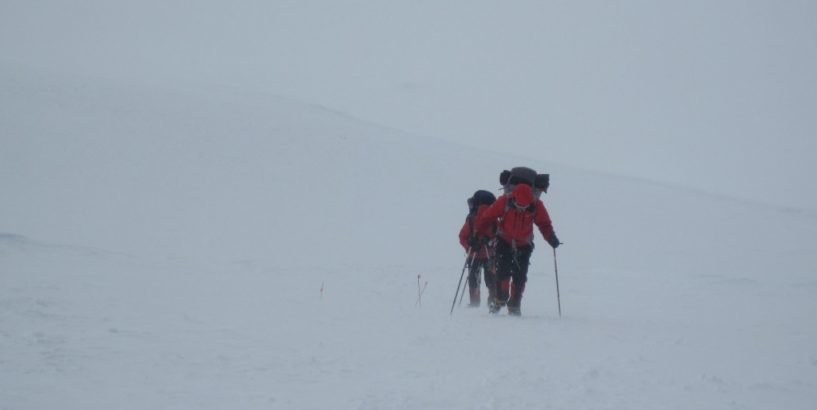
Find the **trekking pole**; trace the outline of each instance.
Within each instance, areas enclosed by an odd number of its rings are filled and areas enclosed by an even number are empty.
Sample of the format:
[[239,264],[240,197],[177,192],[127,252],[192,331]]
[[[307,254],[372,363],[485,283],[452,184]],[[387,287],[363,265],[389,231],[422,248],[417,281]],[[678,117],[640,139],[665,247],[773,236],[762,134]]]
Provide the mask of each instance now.
[[469,266],[469,262],[472,257],[471,248],[469,247],[468,251],[468,255],[465,261],[459,281],[457,289],[455,293],[451,308],[450,315],[453,315],[454,306],[455,306],[458,294],[460,293],[460,286],[461,286],[465,271]]
[[[462,290],[460,294],[459,300],[459,304],[461,307],[464,296],[464,294],[466,290],[470,285],[466,286],[463,286]],[[472,268],[473,267],[469,265],[469,269],[468,267],[469,273],[469,278],[466,278],[466,283],[468,283],[470,276],[470,271]],[[473,258],[471,263],[473,264]]]
[[[485,269],[484,260],[483,262],[482,269],[478,269],[475,273],[476,287],[481,289],[482,279],[482,273]],[[464,286],[461,294],[459,304],[461,305],[463,300],[465,291],[465,287]],[[486,256],[488,254],[486,245],[484,248]],[[474,259],[472,261],[472,265],[476,257],[477,256],[475,251]],[[469,279],[470,277],[470,272],[469,273]]]
[[562,315],[561,311],[560,294],[559,288],[558,271],[558,267],[556,257],[556,250],[555,248],[553,249],[554,263],[555,276],[556,282],[557,298],[559,317],[563,316]]
[[[491,269],[491,254],[488,250],[488,245],[482,245],[482,248],[485,252],[485,260],[482,264],[482,279],[485,284],[485,288],[490,288],[491,284],[488,281],[488,274],[489,276],[488,270]],[[488,289],[488,298],[491,294],[491,289]]]
[[[477,254],[477,252],[473,252],[473,256],[471,259],[471,261],[468,266],[468,271],[469,275],[465,280],[466,284],[470,282],[471,271],[473,268]],[[470,287],[470,284],[462,287],[462,290],[460,294],[459,301],[459,307],[460,305],[461,307],[464,296],[464,294],[467,288]]]

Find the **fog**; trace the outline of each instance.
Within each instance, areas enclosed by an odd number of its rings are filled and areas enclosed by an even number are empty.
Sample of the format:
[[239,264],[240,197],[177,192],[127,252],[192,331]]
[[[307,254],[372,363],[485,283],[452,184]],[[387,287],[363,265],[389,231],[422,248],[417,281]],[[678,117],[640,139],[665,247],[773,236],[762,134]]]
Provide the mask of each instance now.
[[214,85],[296,98],[407,132],[440,138],[504,153],[533,153],[544,160],[663,182],[794,208],[817,209],[817,195],[810,182],[817,150],[817,93],[816,4],[806,1],[689,1],[681,2],[451,1],[447,2],[295,1],[194,2],[168,1],[127,2],[121,1],[13,1],[0,4],[0,64],[21,69],[79,73],[91,78],[108,77],[137,83],[160,83],[203,88]]

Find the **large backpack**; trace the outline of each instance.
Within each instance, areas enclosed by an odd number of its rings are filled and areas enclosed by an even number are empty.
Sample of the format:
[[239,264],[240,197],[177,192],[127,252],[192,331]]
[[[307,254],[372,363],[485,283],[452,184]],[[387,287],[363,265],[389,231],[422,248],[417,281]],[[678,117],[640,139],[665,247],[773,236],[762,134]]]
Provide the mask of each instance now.
[[468,198],[469,213],[467,219],[469,225],[470,233],[469,237],[471,238],[470,243],[477,238],[477,233],[475,227],[475,220],[479,207],[483,205],[487,205],[489,206],[496,201],[495,195],[489,191],[481,190],[477,190],[472,197]]
[[469,207],[469,215],[475,215],[478,209],[482,205],[489,205],[493,204],[496,200],[495,195],[489,191],[483,190],[477,190],[472,197],[468,198],[467,202]]
[[535,170],[527,167],[516,167],[509,170],[503,170],[500,174],[500,183],[503,187],[503,192],[507,194],[511,192],[516,185],[521,184],[530,185],[533,189],[534,198],[539,199],[542,192],[546,193],[549,186],[549,174],[537,174]]

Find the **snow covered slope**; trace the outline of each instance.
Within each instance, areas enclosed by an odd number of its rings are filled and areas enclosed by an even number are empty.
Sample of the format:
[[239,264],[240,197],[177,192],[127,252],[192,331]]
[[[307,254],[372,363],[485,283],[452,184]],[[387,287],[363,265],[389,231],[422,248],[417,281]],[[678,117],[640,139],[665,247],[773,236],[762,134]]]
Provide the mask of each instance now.
[[[519,150],[519,158],[476,150],[363,122],[323,107],[238,89],[115,82],[27,73],[6,69],[0,82],[0,407],[15,409],[273,408],[278,409],[505,409],[509,408],[660,409],[721,408],[758,409],[811,409],[817,400],[817,217],[643,181],[572,169],[543,153]],[[466,213],[465,199],[477,188],[496,189],[500,170],[524,164],[552,174],[552,188],[545,200],[564,245],[558,252],[563,318],[557,316],[552,252],[539,237],[521,318],[489,317],[484,309],[449,309],[464,257],[455,237]],[[418,307],[418,282],[429,283]]]

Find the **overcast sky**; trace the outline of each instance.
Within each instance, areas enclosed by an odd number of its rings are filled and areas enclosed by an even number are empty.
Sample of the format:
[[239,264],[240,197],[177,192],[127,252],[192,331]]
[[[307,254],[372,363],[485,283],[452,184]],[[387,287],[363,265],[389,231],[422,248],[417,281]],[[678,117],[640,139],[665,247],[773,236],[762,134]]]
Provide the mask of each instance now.
[[141,82],[164,82],[178,86],[227,86],[293,97],[407,131],[540,158],[542,162],[556,162],[664,181],[777,204],[817,209],[817,193],[811,178],[815,173],[817,121],[817,3],[806,1],[401,1],[245,1],[234,4],[218,1],[86,1],[78,2],[5,0],[0,5],[0,62],[12,70],[29,70]]

